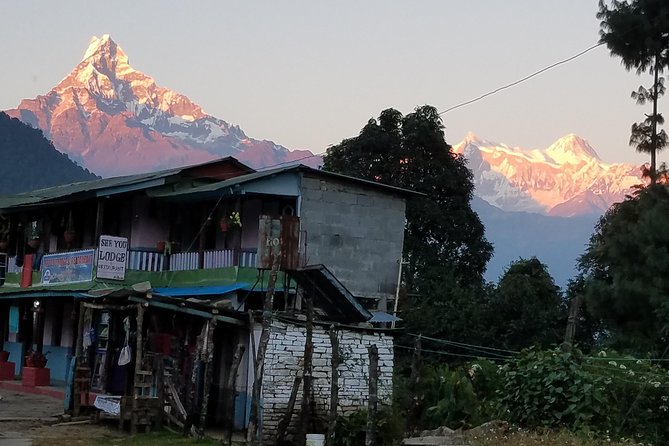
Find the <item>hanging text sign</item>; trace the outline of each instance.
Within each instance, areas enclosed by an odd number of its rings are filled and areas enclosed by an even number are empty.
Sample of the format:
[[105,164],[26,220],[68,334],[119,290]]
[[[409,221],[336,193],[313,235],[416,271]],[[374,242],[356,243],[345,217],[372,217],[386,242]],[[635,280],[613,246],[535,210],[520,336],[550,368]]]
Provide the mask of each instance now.
[[120,237],[101,235],[98,249],[97,268],[96,278],[102,279],[124,280],[128,254],[128,238]]

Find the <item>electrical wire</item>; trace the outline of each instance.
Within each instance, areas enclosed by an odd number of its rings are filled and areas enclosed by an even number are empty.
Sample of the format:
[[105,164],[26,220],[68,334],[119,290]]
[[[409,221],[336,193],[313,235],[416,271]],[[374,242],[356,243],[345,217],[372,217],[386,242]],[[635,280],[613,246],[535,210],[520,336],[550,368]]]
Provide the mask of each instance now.
[[514,354],[518,354],[518,351],[509,350],[472,344],[468,344],[454,341],[436,338],[412,333],[407,333],[411,336],[418,338],[425,339],[430,341],[464,348],[467,347],[472,348],[477,350],[481,349],[481,350],[506,353]]
[[574,55],[547,66],[537,71],[518,80],[502,86],[481,95],[473,99],[465,101],[441,111],[437,113],[441,115],[465,106],[479,101],[494,94],[522,83],[549,70],[558,66],[569,62],[584,55],[589,52],[605,44],[600,42],[585,49]]
[[[421,348],[421,352],[443,355],[458,357],[462,357],[476,359],[485,359],[495,361],[513,361],[515,358],[487,357],[458,353],[449,352],[436,350],[425,349]],[[416,351],[416,348],[412,346],[407,346],[399,344],[395,344],[394,347],[412,351]]]

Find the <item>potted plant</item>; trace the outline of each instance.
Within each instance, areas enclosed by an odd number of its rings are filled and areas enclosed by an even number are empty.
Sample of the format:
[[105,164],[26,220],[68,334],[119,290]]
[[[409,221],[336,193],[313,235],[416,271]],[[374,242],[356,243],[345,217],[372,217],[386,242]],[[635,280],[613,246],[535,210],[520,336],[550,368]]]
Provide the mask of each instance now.
[[36,249],[40,246],[41,242],[41,231],[39,225],[37,221],[32,221],[27,229],[27,243],[32,249]]
[[235,211],[230,214],[230,216],[222,217],[219,221],[219,226],[222,232],[226,233],[231,229],[237,228],[241,228],[242,224],[241,225],[241,220],[239,212]]
[[46,386],[50,385],[50,369],[46,368],[47,360],[47,356],[50,352],[43,353],[29,349],[25,357],[25,367],[23,368],[22,379],[22,384],[27,387]]
[[48,360],[47,356],[49,352],[45,353],[41,353],[37,351],[29,350],[25,357],[25,367],[41,368],[45,368]]

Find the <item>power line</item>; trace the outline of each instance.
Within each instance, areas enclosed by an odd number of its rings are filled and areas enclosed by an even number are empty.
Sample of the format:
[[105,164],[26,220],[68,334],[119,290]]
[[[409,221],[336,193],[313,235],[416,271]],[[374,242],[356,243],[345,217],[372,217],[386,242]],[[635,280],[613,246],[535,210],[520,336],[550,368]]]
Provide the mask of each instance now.
[[487,97],[509,88],[513,87],[549,70],[558,66],[569,62],[577,58],[582,56],[600,46],[605,44],[601,42],[587,48],[576,54],[567,58],[554,63],[539,70],[518,80],[497,88],[470,100],[463,102],[439,112],[437,113],[441,115],[462,107],[481,100]]
[[[425,349],[421,348],[421,352],[458,357],[462,357],[476,359],[483,359],[505,361],[511,361],[515,359],[506,357],[485,357],[478,355],[473,355],[458,353],[449,352],[436,350]],[[394,347],[412,351],[415,351],[415,347],[411,346],[406,346],[398,344],[395,344]]]
[[260,167],[259,170],[263,170],[272,168],[287,164],[295,163],[300,161],[314,157],[320,156],[320,154],[313,154],[306,156],[294,160],[286,161],[279,163],[267,166]]
[[411,336],[415,337],[419,337],[430,341],[458,347],[467,348],[478,350],[488,351],[515,354],[520,353],[517,351],[509,350],[472,344],[463,343],[454,341],[436,338],[431,337],[412,333],[407,333]]

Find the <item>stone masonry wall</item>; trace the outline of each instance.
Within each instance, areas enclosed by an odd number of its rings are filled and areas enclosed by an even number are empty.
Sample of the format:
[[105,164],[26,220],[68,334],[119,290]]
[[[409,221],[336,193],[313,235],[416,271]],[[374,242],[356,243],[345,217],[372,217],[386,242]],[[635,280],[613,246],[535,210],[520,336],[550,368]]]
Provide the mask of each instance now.
[[[388,335],[339,330],[339,340],[342,362],[339,368],[339,411],[343,416],[361,408],[365,408],[368,400],[368,346],[376,343],[379,354],[379,403],[390,403],[392,393],[393,361],[393,339]],[[280,322],[273,322],[266,358],[262,392],[263,418],[263,430],[265,438],[273,438],[279,422],[285,413],[295,377],[303,374],[303,360],[306,332],[304,327]],[[327,331],[321,327],[315,326],[313,336],[314,349],[313,360],[313,382],[317,416],[325,420],[329,409],[332,349]],[[302,393],[300,388],[292,420],[294,428],[299,413]]]

